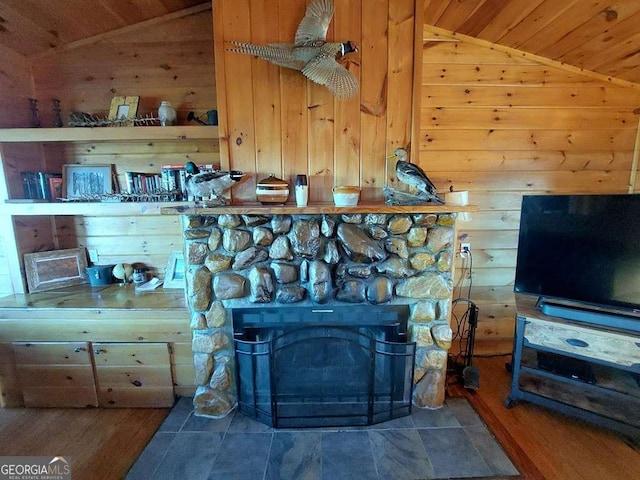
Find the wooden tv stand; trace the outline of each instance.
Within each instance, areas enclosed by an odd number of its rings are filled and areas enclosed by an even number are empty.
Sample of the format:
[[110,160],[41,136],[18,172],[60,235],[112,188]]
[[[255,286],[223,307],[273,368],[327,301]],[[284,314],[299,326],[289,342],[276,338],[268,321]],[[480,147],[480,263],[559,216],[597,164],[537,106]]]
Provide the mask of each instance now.
[[512,407],[520,400],[529,401],[622,433],[640,443],[640,320],[625,323],[625,329],[598,324],[596,318],[586,314],[584,320],[562,318],[543,314],[535,305],[538,297],[516,294],[517,315],[512,367],[513,379],[510,393],[505,402],[508,408]]

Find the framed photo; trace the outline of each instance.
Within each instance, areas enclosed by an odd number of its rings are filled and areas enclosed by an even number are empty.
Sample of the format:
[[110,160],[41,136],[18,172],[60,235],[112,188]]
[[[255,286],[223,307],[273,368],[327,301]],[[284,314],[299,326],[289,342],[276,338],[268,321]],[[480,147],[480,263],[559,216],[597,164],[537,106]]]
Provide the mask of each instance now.
[[64,185],[63,189],[68,199],[80,199],[84,197],[92,197],[112,193],[112,165],[84,165],[68,164],[64,165],[63,178]]
[[50,290],[75,285],[88,283],[87,273],[86,275],[87,261],[86,252],[84,248],[74,248],[61,250],[24,254],[24,261],[28,287],[30,293]]
[[163,288],[176,288],[185,289],[185,268],[183,252],[181,251],[171,251],[165,272]]
[[136,118],[139,101],[139,96],[117,96],[112,99],[108,118],[111,120],[123,120],[132,119]]
[[174,250],[169,255],[169,260],[167,263],[167,267],[164,272],[164,281],[163,288],[185,288],[184,267],[184,255],[181,250]]

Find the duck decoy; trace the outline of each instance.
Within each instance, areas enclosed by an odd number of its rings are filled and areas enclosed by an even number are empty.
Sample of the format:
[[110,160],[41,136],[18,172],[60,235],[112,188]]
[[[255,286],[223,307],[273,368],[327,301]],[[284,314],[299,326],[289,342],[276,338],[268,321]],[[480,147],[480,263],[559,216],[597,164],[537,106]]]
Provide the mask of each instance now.
[[201,172],[194,162],[186,162],[185,169],[188,175],[186,181],[186,188],[189,194],[196,198],[202,198],[205,202],[208,200],[225,205],[227,201],[223,194],[244,177],[243,172],[235,170],[227,171],[216,170],[208,172]]

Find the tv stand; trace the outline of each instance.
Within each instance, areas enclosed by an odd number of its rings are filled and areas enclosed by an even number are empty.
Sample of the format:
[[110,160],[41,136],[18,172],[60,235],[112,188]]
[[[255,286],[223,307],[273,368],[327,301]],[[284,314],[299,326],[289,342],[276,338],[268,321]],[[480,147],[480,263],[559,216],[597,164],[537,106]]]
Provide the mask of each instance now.
[[511,369],[513,377],[510,393],[504,403],[509,409],[522,400],[541,405],[621,433],[640,445],[640,318],[558,304],[548,303],[548,307],[537,305],[535,296],[516,294],[516,328]]

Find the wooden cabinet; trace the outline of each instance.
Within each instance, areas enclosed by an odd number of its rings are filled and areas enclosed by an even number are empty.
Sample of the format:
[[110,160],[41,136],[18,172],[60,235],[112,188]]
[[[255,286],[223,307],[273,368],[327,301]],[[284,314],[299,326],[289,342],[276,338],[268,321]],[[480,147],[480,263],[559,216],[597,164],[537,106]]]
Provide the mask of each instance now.
[[13,346],[18,382],[21,389],[25,407],[75,407],[98,406],[98,401],[94,380],[93,367],[90,352],[90,345],[86,342],[14,342]]
[[518,310],[512,367],[513,376],[510,394],[505,403],[510,408],[520,399],[536,403],[618,431],[636,440],[640,440],[640,321],[629,323],[630,329],[615,329],[596,323],[590,318],[584,321],[572,320],[544,315],[534,307],[535,299],[517,294],[516,299]]
[[85,407],[89,406],[112,407],[171,407],[175,399],[171,369],[170,349],[168,343],[107,343],[69,342],[13,342],[18,383],[23,397],[24,405],[28,407]]
[[79,286],[41,293],[0,298],[0,390],[3,406],[82,407],[86,406],[115,407],[165,407],[173,404],[175,396],[193,395],[195,374],[191,354],[191,331],[183,290],[173,290],[136,293],[133,286],[108,285],[99,287]]
[[100,406],[107,407],[171,407],[174,402],[174,393],[172,377],[169,346],[165,343],[94,343],[92,346]]

